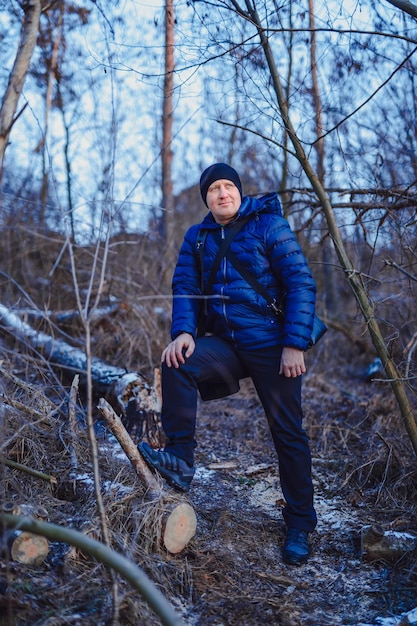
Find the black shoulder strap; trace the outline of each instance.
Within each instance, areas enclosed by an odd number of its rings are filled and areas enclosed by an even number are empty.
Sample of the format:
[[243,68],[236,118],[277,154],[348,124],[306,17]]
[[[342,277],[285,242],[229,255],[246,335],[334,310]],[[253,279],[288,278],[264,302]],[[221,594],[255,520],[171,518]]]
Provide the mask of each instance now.
[[206,287],[207,294],[209,293],[216,274],[221,262],[229,248],[231,241],[235,236],[251,218],[253,216],[248,216],[241,219],[227,229],[223,230],[224,238],[221,238],[219,231],[215,231],[215,236],[219,244],[219,248],[211,268]]
[[[233,238],[251,217],[246,217],[232,226],[227,232],[225,237],[221,240],[217,230],[216,235],[220,242],[219,249],[212,265],[206,287],[204,285],[203,265],[205,240],[207,235],[207,230],[200,229],[197,236],[196,243],[196,249],[199,255],[200,269],[200,284],[202,293],[209,293],[216,273],[223,257],[226,256],[235,268],[257,293],[263,296],[276,315],[280,317],[284,315],[283,310],[276,299],[271,297],[268,291],[242,263],[238,259],[229,247]],[[204,310],[207,315],[207,303],[205,300]]]
[[239,260],[235,254],[231,250],[227,250],[226,256],[232,264],[233,266],[249,284],[255,291],[264,297],[267,302],[268,306],[272,308],[275,314],[279,317],[283,316],[284,314],[283,310],[276,299],[271,297],[268,291],[255,277]]
[[[216,274],[222,260],[233,238],[237,233],[249,220],[252,216],[248,216],[239,220],[224,232],[226,233],[224,239],[220,239],[219,249],[211,267],[209,277],[206,285],[204,285],[204,247],[207,234],[207,229],[200,228],[197,237],[195,247],[199,259],[200,285],[201,293],[209,294]],[[203,321],[208,312],[207,307],[207,301],[205,298],[204,304],[200,309],[200,320],[198,325],[201,333],[204,334],[202,329],[204,325]],[[214,232],[219,235],[218,231]]]
[[[234,267],[255,291],[264,297],[268,305],[281,320],[284,316],[284,310],[278,301],[270,296],[269,292],[239,260],[233,252],[228,248],[231,241],[235,235],[249,218],[245,218],[240,224],[236,224],[236,230],[229,229],[227,237],[222,240],[217,254],[215,260],[211,269],[207,291],[211,285],[218,267],[223,256],[227,257]],[[200,230],[197,237],[196,248],[199,254],[200,261],[201,283],[201,292],[204,293],[203,263],[204,247],[207,231]],[[314,317],[314,325],[311,339],[307,349],[311,348],[323,335],[327,331],[327,327],[316,314]],[[200,307],[199,336],[204,335],[204,316],[203,309],[206,315],[207,313],[205,300],[205,307]],[[216,266],[214,271],[213,266]]]
[[200,285],[202,293],[209,293],[217,271],[223,257],[226,256],[235,268],[250,285],[255,291],[264,297],[268,304],[278,316],[283,316],[283,311],[276,299],[272,298],[267,290],[243,264],[239,260],[236,256],[230,249],[230,243],[239,230],[246,224],[250,217],[243,218],[225,231],[226,235],[222,240],[217,230],[216,237],[219,242],[219,249],[212,265],[206,286],[204,286],[204,248],[207,231],[206,229],[200,229],[197,236],[196,243],[196,250],[199,256],[200,272]]

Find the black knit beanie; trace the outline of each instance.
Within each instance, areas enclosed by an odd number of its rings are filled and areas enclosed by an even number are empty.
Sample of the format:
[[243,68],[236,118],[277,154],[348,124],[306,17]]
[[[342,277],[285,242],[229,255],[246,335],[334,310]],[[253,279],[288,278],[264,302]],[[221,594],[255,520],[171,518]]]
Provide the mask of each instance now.
[[206,198],[208,190],[211,184],[217,180],[223,179],[232,181],[238,189],[242,199],[242,185],[238,174],[234,168],[225,163],[217,163],[208,167],[202,174],[200,180],[200,189],[202,198],[207,206]]

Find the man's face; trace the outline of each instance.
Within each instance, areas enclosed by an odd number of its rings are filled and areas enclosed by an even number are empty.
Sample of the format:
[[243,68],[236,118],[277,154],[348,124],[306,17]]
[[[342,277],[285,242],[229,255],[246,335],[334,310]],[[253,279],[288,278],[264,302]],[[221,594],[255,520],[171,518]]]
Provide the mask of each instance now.
[[213,182],[208,189],[206,199],[207,206],[211,211],[216,222],[223,225],[228,223],[233,220],[237,213],[241,204],[241,198],[239,190],[232,181],[225,179],[220,179]]

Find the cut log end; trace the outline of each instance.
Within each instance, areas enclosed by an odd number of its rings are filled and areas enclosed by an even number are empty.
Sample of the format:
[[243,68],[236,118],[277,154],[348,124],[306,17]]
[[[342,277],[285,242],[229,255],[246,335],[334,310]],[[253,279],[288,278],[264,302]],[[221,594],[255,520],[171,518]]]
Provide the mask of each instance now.
[[11,558],[15,561],[24,564],[37,565],[43,562],[49,553],[49,542],[45,537],[24,531],[20,532],[18,531],[10,537],[9,542]]
[[165,523],[165,527],[163,537],[164,546],[170,553],[177,554],[183,550],[194,535],[196,531],[197,521],[194,509],[186,502],[176,506],[168,515]]

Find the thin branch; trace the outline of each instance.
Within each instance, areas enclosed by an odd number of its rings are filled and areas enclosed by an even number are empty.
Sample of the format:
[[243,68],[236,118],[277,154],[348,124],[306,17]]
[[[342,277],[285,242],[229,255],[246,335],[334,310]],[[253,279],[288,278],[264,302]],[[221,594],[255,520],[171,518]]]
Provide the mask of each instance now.
[[385,81],[383,81],[375,91],[367,98],[355,109],[341,120],[333,127],[321,136],[316,139],[316,140],[310,144],[313,145],[331,133],[339,128],[340,126],[357,113],[373,99],[379,91],[381,91],[391,80],[396,74],[411,58],[417,50],[417,46],[396,68]]
[[286,152],[290,154],[295,157],[297,155],[293,151],[283,144],[277,141],[272,138],[265,135],[260,132],[250,128],[238,124],[225,121],[217,119],[216,121],[220,124],[230,127],[236,128],[253,134],[275,145],[281,149],[286,150]]
[[19,463],[0,455],[0,462],[6,466],[24,472],[37,478],[39,478],[50,483],[50,484],[57,485],[57,480],[54,476],[50,475],[44,473],[24,465]]
[[76,401],[78,392],[79,380],[79,375],[75,375],[73,380],[71,386],[68,404],[68,429],[70,441],[69,445],[70,459],[70,476],[75,477],[78,467],[78,459],[76,450],[77,432],[76,407]]
[[383,260],[383,261],[385,265],[392,267],[396,269],[405,275],[412,280],[417,282],[417,276],[416,276],[412,274],[392,260],[393,259],[387,258]]
[[411,339],[408,343],[404,351],[404,354],[406,357],[405,377],[409,377],[410,370],[411,364],[411,360],[414,352],[417,346],[417,331],[416,331]]

